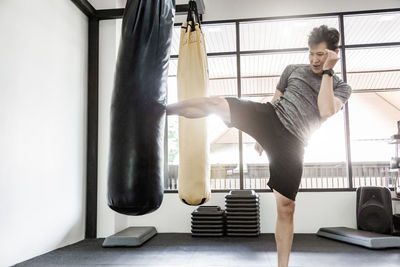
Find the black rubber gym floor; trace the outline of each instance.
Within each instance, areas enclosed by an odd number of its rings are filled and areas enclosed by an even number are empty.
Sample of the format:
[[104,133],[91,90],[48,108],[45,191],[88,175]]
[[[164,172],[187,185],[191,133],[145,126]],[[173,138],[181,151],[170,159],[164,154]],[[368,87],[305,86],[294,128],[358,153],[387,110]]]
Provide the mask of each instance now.
[[[277,266],[277,257],[274,236],[273,234],[263,234],[259,237],[251,238],[234,237],[208,238],[193,237],[189,234],[165,233],[167,234],[159,234],[140,247],[134,248],[102,248],[101,245],[104,239],[85,240],[53,251],[16,265],[17,266],[133,266],[208,266],[239,266],[243,267],[258,266]],[[328,239],[311,234],[295,234],[291,253],[289,266],[314,267],[351,267],[400,267],[400,248],[394,249],[373,250]]]

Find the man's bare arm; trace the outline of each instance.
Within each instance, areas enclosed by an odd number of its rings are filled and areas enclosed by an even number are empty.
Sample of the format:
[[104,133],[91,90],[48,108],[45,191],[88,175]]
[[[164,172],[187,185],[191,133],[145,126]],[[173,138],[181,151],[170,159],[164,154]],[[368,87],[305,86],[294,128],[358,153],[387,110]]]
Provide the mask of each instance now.
[[343,104],[342,103],[340,99],[334,96],[333,89],[332,77],[331,77],[327,75],[323,75],[319,94],[318,95],[318,107],[321,118],[324,120],[338,112],[341,108]]
[[[320,90],[318,96],[318,103],[317,101],[320,117],[324,120],[338,112],[341,108],[343,104],[340,99],[334,96],[333,83],[332,76],[325,74],[322,78]],[[333,69],[338,60],[339,60],[338,55],[339,50],[337,49],[334,51],[325,49],[325,51],[327,58],[322,69],[326,70]]]

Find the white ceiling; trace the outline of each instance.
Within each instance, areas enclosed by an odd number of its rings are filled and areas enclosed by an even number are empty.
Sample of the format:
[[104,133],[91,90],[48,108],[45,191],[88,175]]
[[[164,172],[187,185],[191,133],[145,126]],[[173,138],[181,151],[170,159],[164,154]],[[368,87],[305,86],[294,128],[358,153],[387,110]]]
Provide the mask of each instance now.
[[88,2],[92,4],[92,6],[96,9],[107,9],[120,8],[124,8],[125,6],[126,0],[88,0]]
[[[88,0],[88,2],[92,4],[92,6],[96,9],[107,9],[120,8],[124,8],[126,3],[126,0]],[[176,4],[185,4],[190,0],[175,0]]]

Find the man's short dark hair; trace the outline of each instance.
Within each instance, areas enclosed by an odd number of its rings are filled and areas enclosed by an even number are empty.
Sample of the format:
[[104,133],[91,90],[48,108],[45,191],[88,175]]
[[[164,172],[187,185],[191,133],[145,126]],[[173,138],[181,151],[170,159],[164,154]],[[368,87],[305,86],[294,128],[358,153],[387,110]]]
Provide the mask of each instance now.
[[339,38],[340,38],[340,34],[337,29],[333,28],[328,28],[328,26],[326,25],[322,25],[319,27],[315,27],[311,32],[308,39],[308,43],[309,47],[311,47],[320,44],[318,43],[326,42],[328,50],[334,50],[338,48]]

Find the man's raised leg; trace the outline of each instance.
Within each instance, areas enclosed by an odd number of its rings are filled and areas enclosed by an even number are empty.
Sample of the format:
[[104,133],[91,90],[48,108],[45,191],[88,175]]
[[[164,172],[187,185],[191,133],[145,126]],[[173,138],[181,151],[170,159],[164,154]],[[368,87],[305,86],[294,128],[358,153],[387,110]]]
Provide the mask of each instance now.
[[183,116],[187,118],[199,118],[207,116],[211,114],[215,114],[221,117],[225,122],[230,122],[230,114],[229,105],[226,99],[221,97],[202,97],[198,98],[193,98],[185,100],[172,104],[167,105],[167,115],[176,115]]

